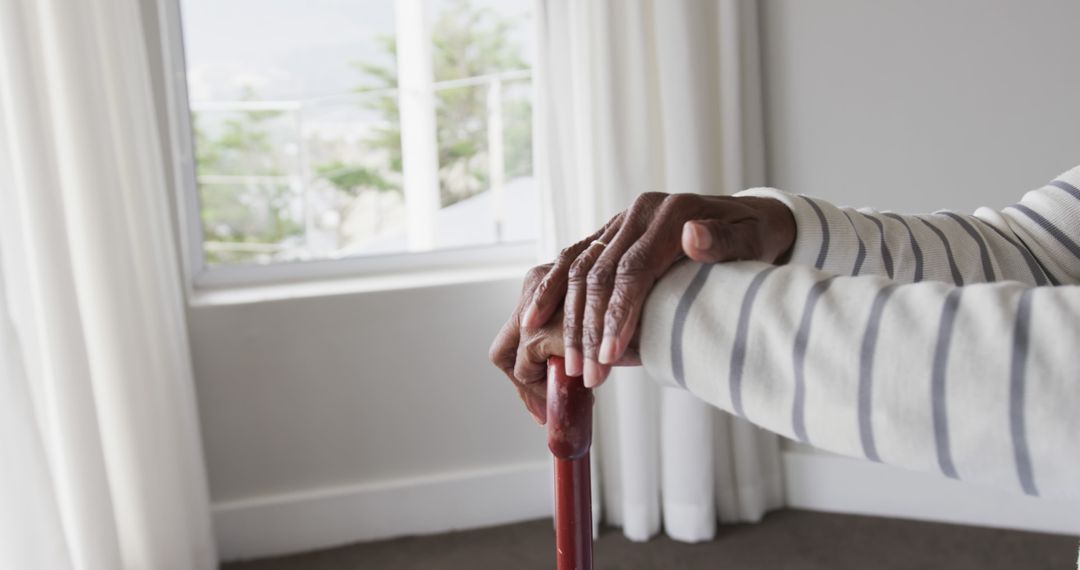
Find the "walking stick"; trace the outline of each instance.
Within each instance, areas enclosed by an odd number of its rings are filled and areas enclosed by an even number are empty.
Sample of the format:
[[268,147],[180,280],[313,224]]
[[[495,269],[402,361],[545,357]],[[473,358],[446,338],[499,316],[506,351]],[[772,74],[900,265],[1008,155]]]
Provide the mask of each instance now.
[[591,391],[585,388],[581,377],[566,376],[563,358],[552,357],[548,360],[547,411],[548,445],[555,459],[555,505],[557,570],[589,570],[593,569],[590,463],[593,397]]

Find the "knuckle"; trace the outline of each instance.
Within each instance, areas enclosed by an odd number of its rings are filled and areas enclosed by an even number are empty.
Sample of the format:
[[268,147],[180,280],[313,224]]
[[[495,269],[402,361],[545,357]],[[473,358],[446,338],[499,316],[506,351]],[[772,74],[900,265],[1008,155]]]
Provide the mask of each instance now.
[[696,209],[700,199],[697,195],[686,193],[675,194],[667,195],[662,206],[662,210],[664,214],[670,215],[677,212],[684,212]]
[[605,289],[613,285],[616,273],[616,270],[611,263],[602,261],[595,264],[589,272],[586,281],[587,285],[590,290]]
[[539,302],[546,300],[549,293],[552,289],[553,285],[550,276],[549,276],[542,279],[538,284],[535,291],[535,298]]
[[527,272],[525,278],[525,283],[535,283],[544,277],[548,272],[551,266],[546,264],[532,267]]
[[636,221],[640,221],[644,218],[648,218],[663,204],[665,199],[668,195],[661,192],[646,192],[639,195],[625,214],[624,220]]
[[524,384],[533,383],[542,375],[537,372],[537,367],[534,363],[524,362],[514,369],[514,376],[517,381]]
[[491,363],[498,368],[505,371],[513,366],[512,358],[510,357],[510,353],[503,344],[502,339],[498,339],[490,346],[488,357]]
[[620,276],[631,277],[635,277],[651,273],[651,268],[646,255],[643,249],[640,245],[636,245],[627,251],[619,261],[617,271]]
[[534,335],[531,335],[522,342],[521,347],[525,354],[530,355],[538,355],[539,351],[538,350],[542,345],[542,336],[538,334]]
[[669,196],[667,193],[654,191],[642,192],[635,200],[634,205],[655,205],[665,200]]
[[560,251],[556,258],[555,265],[557,267],[567,267],[573,263],[583,242],[579,242],[579,244],[564,249]]
[[530,295],[539,282],[547,273],[550,267],[549,265],[540,265],[531,268],[527,271],[523,279],[522,286],[522,292],[523,296]]
[[573,282],[580,282],[586,279],[592,267],[592,259],[586,255],[582,255],[575,259],[573,263],[570,266],[568,274],[569,280]]
[[620,294],[613,297],[612,301],[609,305],[605,318],[605,326],[617,333],[619,327],[628,317],[630,313],[629,300],[625,296]]

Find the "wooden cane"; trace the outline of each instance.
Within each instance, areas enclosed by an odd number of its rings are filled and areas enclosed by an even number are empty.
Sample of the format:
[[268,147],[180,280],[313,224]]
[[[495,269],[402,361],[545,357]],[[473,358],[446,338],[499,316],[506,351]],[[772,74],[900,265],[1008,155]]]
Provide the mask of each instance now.
[[593,570],[590,461],[593,397],[591,390],[585,388],[581,377],[570,377],[565,374],[564,360],[559,357],[551,357],[548,362],[547,411],[548,445],[555,459],[555,503],[557,570]]

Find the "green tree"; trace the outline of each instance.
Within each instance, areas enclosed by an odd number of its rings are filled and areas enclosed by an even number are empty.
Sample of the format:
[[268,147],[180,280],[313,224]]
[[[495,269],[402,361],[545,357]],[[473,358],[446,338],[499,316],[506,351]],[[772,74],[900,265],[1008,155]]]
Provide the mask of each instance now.
[[[303,227],[296,215],[295,192],[286,184],[255,178],[245,182],[217,181],[199,183],[200,204],[204,241],[213,244],[237,244],[272,245],[301,240]],[[282,114],[277,111],[241,111],[214,123],[212,113],[193,113],[197,171],[201,180],[219,176],[275,177],[283,175],[282,167],[288,160],[280,151],[281,145],[275,145],[270,132],[273,121]],[[265,260],[272,252],[260,247],[223,248],[210,246],[205,248],[206,262],[214,264]],[[256,100],[257,96],[252,89],[246,89],[243,95],[244,100]]]
[[[527,67],[518,44],[513,41],[512,32],[515,23],[490,8],[474,6],[469,0],[455,0],[435,17],[431,28],[433,76],[436,82],[468,78]],[[436,116],[441,204],[447,206],[487,189],[487,85],[438,90],[436,100]],[[354,65],[363,77],[357,92],[374,93],[363,99],[362,105],[382,118],[385,126],[374,129],[366,142],[369,148],[388,155],[387,169],[397,177],[367,166],[332,163],[316,168],[321,172],[332,172],[335,176],[325,178],[337,188],[352,193],[365,189],[384,191],[400,191],[399,181],[402,170],[401,139],[397,94],[396,43],[391,36],[378,39],[385,58],[383,62],[360,62]],[[531,172],[531,104],[526,92],[516,97],[507,97],[503,106],[505,165],[508,176],[519,176]]]

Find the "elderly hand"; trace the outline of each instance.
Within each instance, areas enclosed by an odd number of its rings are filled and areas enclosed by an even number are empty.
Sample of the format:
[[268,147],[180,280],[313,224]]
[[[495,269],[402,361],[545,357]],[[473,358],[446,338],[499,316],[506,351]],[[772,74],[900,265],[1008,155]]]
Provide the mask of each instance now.
[[[564,351],[562,310],[558,309],[542,326],[526,329],[522,327],[520,317],[526,303],[531,302],[537,288],[552,268],[551,263],[532,268],[525,277],[522,294],[517,306],[496,337],[490,349],[490,359],[515,385],[523,402],[538,423],[544,424],[546,420],[546,365],[549,355],[564,356]],[[638,364],[636,343],[634,339],[618,364],[627,365]]]
[[[785,256],[794,242],[796,227],[791,211],[779,201],[765,198],[649,193],[640,195],[628,210],[619,214],[593,235],[563,250],[553,264],[534,268],[512,320],[519,335],[552,328],[552,318],[560,309],[564,312],[563,337],[567,375],[584,375],[585,386],[596,387],[606,378],[612,365],[619,364],[636,333],[642,306],[653,284],[683,255],[699,262],[746,260],[775,262]],[[543,379],[543,366],[520,365],[512,376],[524,385]]]

